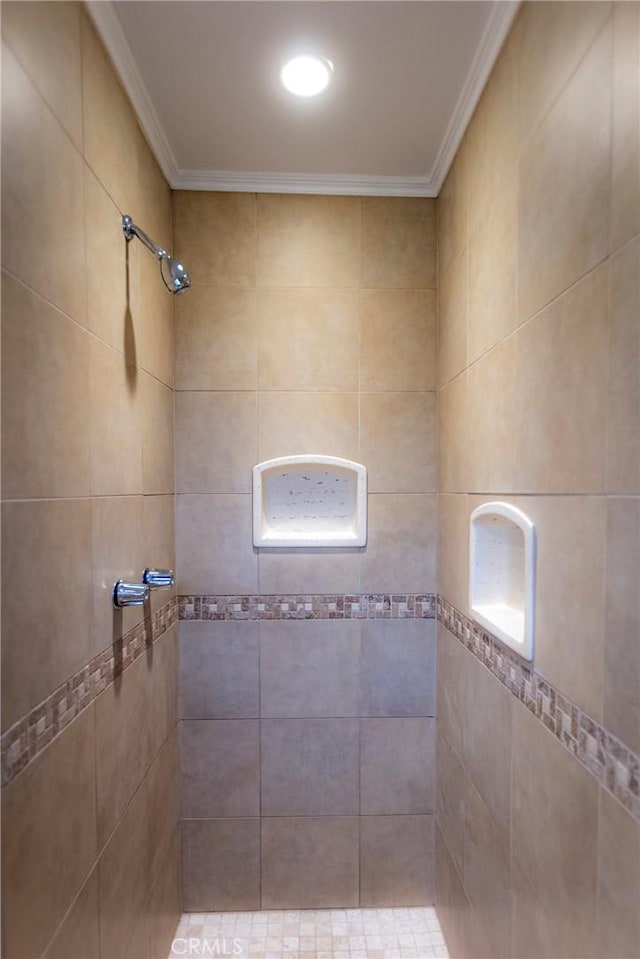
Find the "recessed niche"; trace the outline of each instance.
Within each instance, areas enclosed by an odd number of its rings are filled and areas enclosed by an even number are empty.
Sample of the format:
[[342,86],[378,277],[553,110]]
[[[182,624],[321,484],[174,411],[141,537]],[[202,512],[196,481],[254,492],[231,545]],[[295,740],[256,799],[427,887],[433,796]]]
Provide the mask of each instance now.
[[470,547],[469,600],[472,617],[508,646],[528,661],[533,659],[535,594],[535,526],[524,513],[510,504],[499,502],[489,502],[475,509],[470,517]]
[[253,542],[256,547],[292,548],[301,547],[361,547],[366,545],[367,533],[367,469],[360,464],[341,458],[317,455],[302,455],[273,459],[256,465],[253,470]]

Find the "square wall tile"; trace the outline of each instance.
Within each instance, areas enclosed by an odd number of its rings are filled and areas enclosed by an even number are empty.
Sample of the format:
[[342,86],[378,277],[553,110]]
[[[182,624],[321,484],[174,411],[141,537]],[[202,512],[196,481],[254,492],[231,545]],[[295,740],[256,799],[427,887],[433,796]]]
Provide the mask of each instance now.
[[280,549],[261,549],[258,557],[260,594],[300,594],[304,595],[317,594],[352,594],[360,592],[361,549],[357,548],[349,549],[309,548],[288,550]]
[[354,717],[358,715],[359,701],[358,679],[360,640],[360,623],[356,621],[309,621],[261,622],[260,627],[261,661],[261,709],[263,718],[313,717]]
[[435,492],[436,476],[436,393],[385,392],[381,393],[360,393],[360,460],[368,469],[368,490],[372,493],[418,493]]
[[257,461],[257,406],[255,392],[176,392],[175,398],[176,420],[176,486],[179,493],[250,493],[252,488],[252,470]]
[[357,719],[264,719],[261,724],[261,812],[263,816],[322,816],[359,815],[359,727]]
[[462,875],[464,863],[464,841],[466,808],[470,786],[463,765],[443,733],[439,722],[437,729],[436,756],[436,810],[438,823],[458,872]]
[[351,391],[359,389],[359,342],[356,292],[312,289],[265,289],[258,292],[258,388],[262,390],[288,390]]
[[640,826],[607,791],[601,789],[600,796],[598,853],[598,954],[604,956],[633,956],[640,941]]
[[252,718],[259,716],[259,623],[239,622],[181,622],[179,626],[180,638],[180,714],[183,719],[229,719]]
[[362,556],[361,575],[362,590],[368,592],[418,592],[435,591],[436,508],[435,495],[423,494],[374,494],[369,496],[368,509],[368,544]]
[[89,411],[86,400],[89,384],[88,366],[90,338],[84,330],[16,280],[5,274],[2,278],[2,396],[3,418],[2,443],[2,484],[4,497],[8,499],[85,496],[90,493]]
[[254,290],[225,287],[193,286],[187,296],[177,297],[175,307],[176,334],[175,357],[175,390],[255,390],[257,385],[257,337],[256,294]]
[[435,712],[435,621],[390,620],[368,621],[362,621],[361,631],[360,694],[361,716],[372,717],[434,716]]
[[256,195],[251,193],[237,193],[177,191],[173,196],[174,224],[174,249],[187,265],[195,289],[204,286],[233,287],[255,286],[257,241],[256,222]]
[[423,718],[399,719],[361,719],[361,815],[422,814],[434,813],[435,758],[435,720]]
[[318,287],[338,289],[358,287],[360,230],[360,198],[344,196],[279,195],[257,194],[258,220],[258,286],[263,287]]
[[98,871],[94,868],[69,912],[62,922],[45,954],[43,959],[99,959],[100,954],[99,933],[98,884]]
[[178,591],[188,594],[251,594],[257,592],[257,555],[254,551],[252,535],[252,502],[250,494],[183,495],[177,496],[176,562],[178,573]]
[[460,758],[463,751],[463,730],[465,703],[464,679],[466,670],[466,658],[470,655],[455,636],[440,623],[436,623],[437,645],[437,709],[438,727]]
[[299,455],[307,453],[337,456],[357,461],[359,453],[359,395],[355,392],[340,393],[334,392],[259,392],[258,397],[258,461],[289,455]]
[[466,243],[455,258],[447,271],[441,276],[439,294],[438,383],[443,386],[461,372],[467,366],[467,321],[469,292],[468,273],[469,254]]
[[640,60],[640,10],[637,4],[615,3],[613,13],[613,87],[611,220],[610,243],[612,251],[640,232],[640,178],[637,173],[640,162],[640,85],[638,81],[638,64]]
[[358,880],[359,858],[358,817],[331,817],[327,818],[288,818],[264,819],[262,825],[262,909],[307,909],[357,907],[359,902]]
[[435,389],[437,295],[435,291],[415,290],[361,290],[359,300],[360,328],[360,389],[365,390],[410,390],[427,391]]
[[435,205],[434,199],[400,197],[396,198],[363,197],[361,201],[362,231],[362,251],[361,286],[365,288],[383,288],[436,289]]
[[141,402],[140,406],[142,443],[143,492],[150,495],[169,494],[174,493],[174,391],[149,374],[139,371],[138,375],[139,379]]
[[258,816],[260,808],[260,787],[259,722],[252,720],[191,720],[180,723],[180,745],[182,776],[182,816],[187,819],[224,818],[231,817],[236,818]]
[[203,912],[241,910],[256,910],[260,908],[260,822],[256,819],[214,820],[188,820],[183,823],[183,861],[184,909],[190,912]]
[[435,895],[434,880],[434,816],[362,816],[360,827],[361,859],[360,906],[382,908],[433,905]]

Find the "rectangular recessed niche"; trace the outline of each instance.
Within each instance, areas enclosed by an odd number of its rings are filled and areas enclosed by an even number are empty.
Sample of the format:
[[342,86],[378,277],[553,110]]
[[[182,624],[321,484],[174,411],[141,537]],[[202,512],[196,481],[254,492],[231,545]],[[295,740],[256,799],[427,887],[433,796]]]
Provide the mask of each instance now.
[[498,502],[485,503],[473,511],[470,520],[470,547],[469,600],[472,617],[508,646],[528,661],[533,659],[534,637],[535,583],[535,527],[523,512],[509,504]]
[[255,466],[253,470],[253,542],[255,547],[361,547],[366,545],[367,533],[367,469],[360,464],[341,458],[316,455],[300,455],[269,460]]

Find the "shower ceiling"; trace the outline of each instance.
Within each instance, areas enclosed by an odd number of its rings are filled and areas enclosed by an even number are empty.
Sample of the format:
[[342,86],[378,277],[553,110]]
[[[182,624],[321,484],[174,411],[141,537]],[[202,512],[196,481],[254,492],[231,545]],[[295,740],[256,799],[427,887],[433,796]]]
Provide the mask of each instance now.
[[[89,9],[129,93],[150,142],[172,186],[186,188],[436,195],[518,4],[503,2],[369,2],[362,0],[347,2],[240,2],[129,2],[90,2]],[[295,99],[280,85],[279,74],[284,61],[298,53],[313,53],[331,59],[336,70],[329,88],[318,98]]]

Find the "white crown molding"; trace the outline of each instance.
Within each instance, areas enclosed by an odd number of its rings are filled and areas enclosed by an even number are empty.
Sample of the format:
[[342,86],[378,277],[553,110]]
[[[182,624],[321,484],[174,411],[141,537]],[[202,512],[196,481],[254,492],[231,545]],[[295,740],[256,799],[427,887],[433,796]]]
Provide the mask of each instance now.
[[438,152],[430,175],[428,179],[434,196],[438,195],[451,166],[468,125],[481,96],[492,69],[520,6],[520,0],[495,0],[488,20]]
[[88,12],[105,46],[134,109],[144,134],[169,184],[172,188],[178,172],[176,159],[151,100],[113,4],[110,0],[84,0]]
[[181,190],[347,195],[434,197],[438,195],[493,66],[520,5],[520,0],[495,0],[487,23],[443,139],[430,174],[423,176],[378,176],[342,174],[296,174],[180,169],[149,95],[111,0],[85,0],[88,11],[102,39],[133,106],[147,140],[171,188]]
[[193,171],[179,170],[174,181],[174,189],[235,192],[289,193],[306,194],[357,195],[434,197],[434,193],[427,177],[377,176],[338,174],[316,174],[216,171]]

